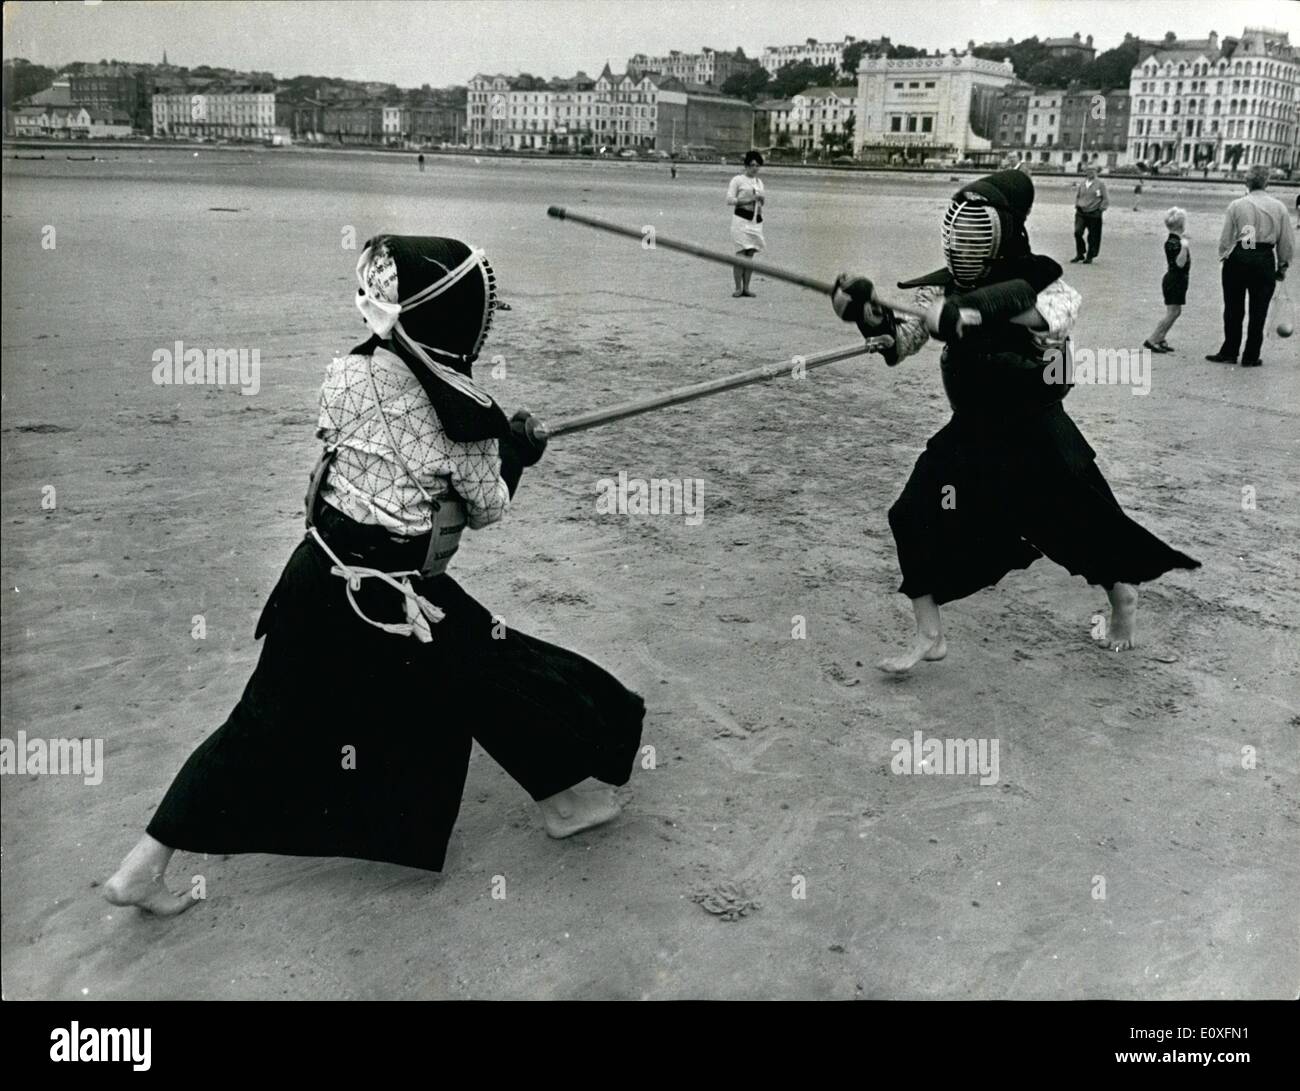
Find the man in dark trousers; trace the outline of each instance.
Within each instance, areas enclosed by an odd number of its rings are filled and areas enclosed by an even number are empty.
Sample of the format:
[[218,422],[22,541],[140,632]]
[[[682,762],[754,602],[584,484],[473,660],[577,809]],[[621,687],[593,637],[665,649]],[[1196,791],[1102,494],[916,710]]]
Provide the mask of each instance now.
[[[1098,179],[1096,165],[1089,164],[1085,169],[1085,180],[1076,186],[1074,234],[1076,245],[1076,255],[1070,263],[1091,263],[1098,256],[1102,232],[1102,217],[1109,204],[1108,194],[1104,183]],[[1087,244],[1085,250],[1085,231],[1087,235]]]
[[1237,364],[1242,332],[1242,322],[1247,310],[1246,298],[1249,294],[1249,315],[1245,346],[1241,356],[1241,366],[1261,366],[1260,353],[1267,313],[1276,283],[1284,279],[1294,251],[1294,232],[1284,203],[1264,192],[1268,182],[1269,166],[1257,164],[1248,168],[1245,178],[1248,192],[1228,206],[1219,243],[1224,311],[1224,340],[1218,352],[1205,358],[1212,362]]

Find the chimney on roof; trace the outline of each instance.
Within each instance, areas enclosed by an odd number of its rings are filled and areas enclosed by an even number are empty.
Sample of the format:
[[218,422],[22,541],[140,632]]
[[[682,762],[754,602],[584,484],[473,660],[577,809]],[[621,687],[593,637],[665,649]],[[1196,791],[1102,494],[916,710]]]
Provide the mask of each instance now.
[[1093,37],[1090,33],[1085,39],[1085,43],[1088,48],[1092,48],[1093,44]]
[[1218,37],[1217,32],[1212,30],[1209,34],[1208,40],[1210,49],[1215,51],[1218,47]]
[[1073,41],[1078,42],[1082,39],[1079,32],[1074,32],[1073,36]]

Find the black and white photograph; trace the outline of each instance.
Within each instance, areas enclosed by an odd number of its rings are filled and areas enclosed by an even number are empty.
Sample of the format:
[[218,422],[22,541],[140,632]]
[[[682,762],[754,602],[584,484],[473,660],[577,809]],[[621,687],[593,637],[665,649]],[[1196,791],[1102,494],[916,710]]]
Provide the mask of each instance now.
[[[4,1000],[66,1003],[32,1048],[50,1061],[149,1067],[147,1040],[96,1018],[113,1001],[859,1001],[964,1001],[972,1013],[991,1002],[1124,1002],[1124,1031],[1096,1046],[1098,1068],[1251,1065],[1247,1012],[1300,998],[1300,254],[1300,5],[1284,0],[876,0],[271,0],[57,3],[4,5],[2,532],[2,983]],[[1156,1013],[1187,1000],[1219,1004],[1194,1023]]]

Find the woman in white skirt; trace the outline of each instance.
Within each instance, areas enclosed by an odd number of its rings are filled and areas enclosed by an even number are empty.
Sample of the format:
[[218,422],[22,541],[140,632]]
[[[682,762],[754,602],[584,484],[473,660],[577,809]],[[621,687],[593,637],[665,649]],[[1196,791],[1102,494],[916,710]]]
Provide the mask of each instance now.
[[[763,218],[762,211],[765,199],[763,182],[757,177],[764,160],[759,152],[752,150],[744,157],[744,172],[733,177],[729,185],[726,201],[733,209],[731,224],[731,236],[738,253],[751,259],[766,247],[762,227]],[[754,297],[749,288],[752,270],[733,267],[735,289],[732,297]]]

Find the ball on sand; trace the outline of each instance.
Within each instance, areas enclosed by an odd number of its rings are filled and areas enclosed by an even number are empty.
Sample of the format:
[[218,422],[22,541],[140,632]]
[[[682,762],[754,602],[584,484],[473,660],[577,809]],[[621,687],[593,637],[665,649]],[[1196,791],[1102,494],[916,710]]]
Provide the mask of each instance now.
[[1289,321],[1283,321],[1278,324],[1276,331],[1279,336],[1285,338],[1290,337],[1294,331],[1293,323]]

